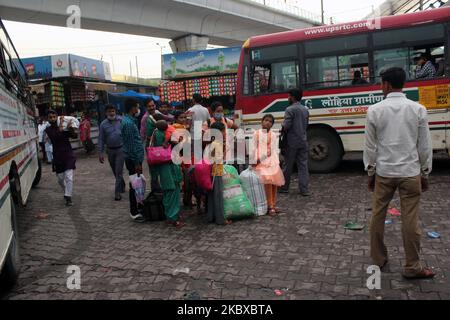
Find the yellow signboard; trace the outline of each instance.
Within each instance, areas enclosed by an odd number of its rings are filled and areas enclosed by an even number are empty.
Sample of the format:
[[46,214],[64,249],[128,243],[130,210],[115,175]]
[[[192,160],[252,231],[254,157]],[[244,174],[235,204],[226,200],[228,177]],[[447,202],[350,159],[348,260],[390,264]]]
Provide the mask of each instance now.
[[450,85],[436,85],[438,86],[433,86],[419,87],[419,103],[430,109],[449,108],[450,106]]

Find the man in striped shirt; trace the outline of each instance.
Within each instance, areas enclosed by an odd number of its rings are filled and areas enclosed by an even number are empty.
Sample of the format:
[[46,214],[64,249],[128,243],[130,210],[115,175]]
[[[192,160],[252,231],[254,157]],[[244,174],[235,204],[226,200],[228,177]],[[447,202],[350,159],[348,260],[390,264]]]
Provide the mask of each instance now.
[[[138,173],[138,177],[142,172],[142,164],[144,157],[144,151],[139,131],[137,125],[137,119],[140,114],[139,102],[135,99],[129,98],[125,100],[125,117],[122,119],[121,128],[123,144],[123,150],[125,157],[125,164],[130,176]],[[142,214],[142,207],[137,203],[134,189],[133,189],[130,182],[129,187],[130,215],[133,220],[137,222],[143,222],[145,220]]]
[[431,60],[431,59],[430,55],[426,53],[422,53],[420,57],[418,59],[416,73],[416,79],[432,79],[436,77],[436,70]]

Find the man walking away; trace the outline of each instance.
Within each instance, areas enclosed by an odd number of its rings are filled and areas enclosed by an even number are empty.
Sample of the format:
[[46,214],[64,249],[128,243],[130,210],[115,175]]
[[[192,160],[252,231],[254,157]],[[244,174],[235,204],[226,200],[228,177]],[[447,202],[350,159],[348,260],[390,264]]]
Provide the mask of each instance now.
[[387,210],[396,190],[398,189],[401,202],[402,234],[406,260],[403,273],[404,278],[432,278],[435,274],[430,268],[426,268],[421,264],[419,256],[421,231],[419,225],[419,209],[421,192],[428,190],[428,176],[432,169],[432,144],[425,107],[408,99],[402,91],[406,80],[406,74],[403,69],[394,67],[387,70],[381,74],[383,92],[385,96],[385,100],[370,107],[367,114],[367,118],[364,153],[364,164],[369,176],[368,190],[374,192],[373,201],[373,212],[370,227],[370,237],[371,255],[373,262],[381,268],[385,266],[388,261],[388,253],[384,241],[384,229]]
[[68,124],[66,129],[63,128],[64,120],[62,116],[58,127],[58,116],[56,112],[51,109],[48,113],[48,118],[50,126],[44,130],[53,145],[53,170],[57,175],[59,184],[60,184],[64,191],[64,197],[66,202],[66,206],[72,206],[73,179],[76,160],[70,143],[69,138],[77,139],[77,135],[73,127],[71,122]]
[[[144,157],[144,150],[137,124],[137,120],[140,114],[139,101],[132,98],[127,98],[125,101],[125,115],[121,123],[121,130],[123,142],[123,150],[125,158],[125,164],[130,176],[131,175],[138,174],[138,176],[142,174],[142,164]],[[129,185],[130,217],[137,222],[143,222],[145,220],[142,214],[142,207],[138,206],[134,190],[130,182]]]
[[125,192],[125,182],[123,178],[124,156],[122,149],[123,145],[121,129],[121,124],[122,118],[116,115],[116,109],[112,104],[108,104],[105,108],[107,118],[103,120],[99,128],[98,145],[99,159],[100,163],[104,164],[104,158],[105,144],[107,148],[108,160],[116,180],[115,185],[115,201],[121,201],[121,194]]
[[294,166],[296,163],[298,170],[298,179],[300,194],[305,197],[310,195],[309,190],[308,151],[307,130],[309,122],[309,113],[308,109],[300,104],[303,94],[302,89],[294,89],[290,90],[288,99],[290,106],[286,109],[284,121],[282,125],[282,129],[287,139],[287,146],[285,152],[285,167],[283,171],[285,179],[285,185],[279,189],[279,193],[289,193],[290,181]]

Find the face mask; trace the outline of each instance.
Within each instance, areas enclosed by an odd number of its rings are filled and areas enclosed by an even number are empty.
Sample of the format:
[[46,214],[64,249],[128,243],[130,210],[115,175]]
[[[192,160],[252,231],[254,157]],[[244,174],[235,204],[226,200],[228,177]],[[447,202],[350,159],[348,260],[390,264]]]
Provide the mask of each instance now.
[[116,116],[107,116],[107,118],[111,121],[115,120],[116,118]]
[[57,121],[49,121],[50,125],[52,126],[56,126],[57,125]]
[[221,120],[223,118],[223,114],[219,113],[215,113],[214,116],[213,116],[215,120]]
[[136,112],[134,116],[137,118],[140,116],[141,111],[139,109],[137,113]]

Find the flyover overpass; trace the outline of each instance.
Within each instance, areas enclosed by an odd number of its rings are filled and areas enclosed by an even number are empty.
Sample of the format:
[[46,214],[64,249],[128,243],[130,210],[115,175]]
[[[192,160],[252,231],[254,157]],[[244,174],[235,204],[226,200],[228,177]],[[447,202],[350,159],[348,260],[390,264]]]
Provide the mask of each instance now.
[[282,1],[276,0],[117,0],[0,0],[0,15],[2,19],[24,22],[60,26],[65,26],[68,18],[67,7],[76,4],[81,10],[81,28],[87,29],[173,39],[171,46],[174,52],[206,49],[207,44],[230,46],[240,44],[251,36],[308,27],[321,24],[314,16],[301,10],[290,10],[276,9],[273,4]]

